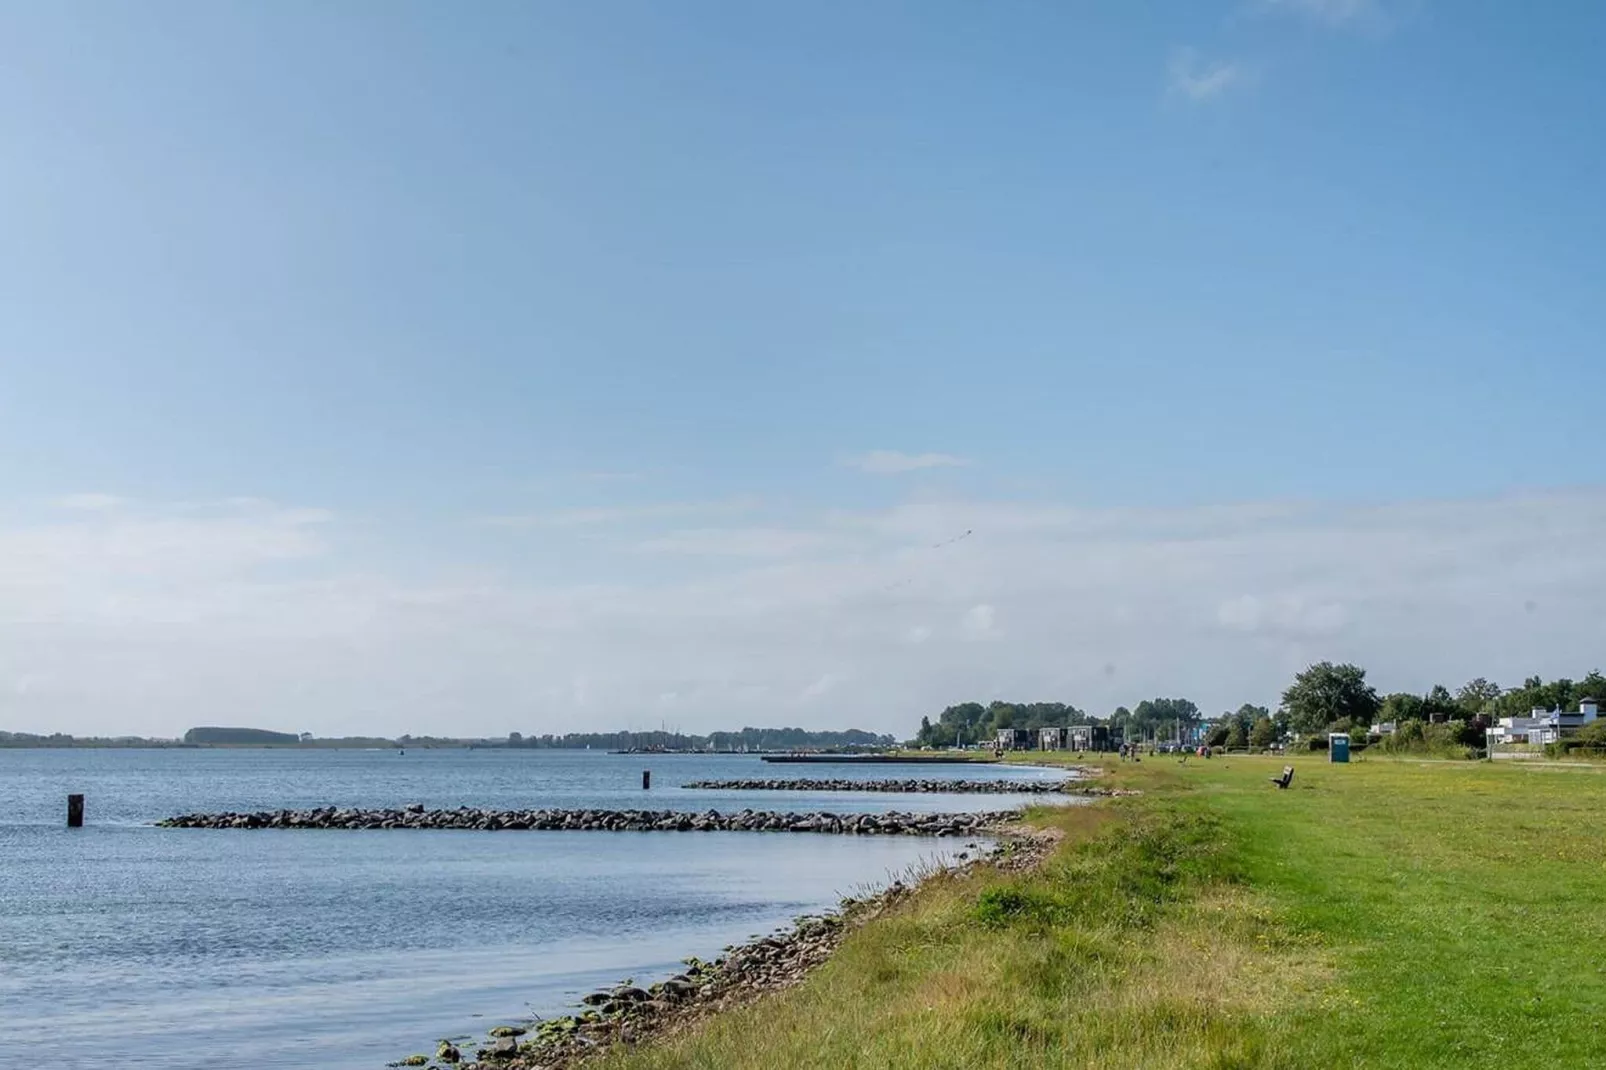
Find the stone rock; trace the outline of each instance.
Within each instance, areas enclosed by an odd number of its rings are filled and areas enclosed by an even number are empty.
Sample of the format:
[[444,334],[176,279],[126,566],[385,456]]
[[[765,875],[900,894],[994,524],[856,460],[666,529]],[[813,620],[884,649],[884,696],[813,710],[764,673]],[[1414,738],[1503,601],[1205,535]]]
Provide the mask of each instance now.
[[661,991],[664,996],[677,1001],[689,998],[696,993],[696,987],[687,980],[676,978],[672,978],[662,983]]

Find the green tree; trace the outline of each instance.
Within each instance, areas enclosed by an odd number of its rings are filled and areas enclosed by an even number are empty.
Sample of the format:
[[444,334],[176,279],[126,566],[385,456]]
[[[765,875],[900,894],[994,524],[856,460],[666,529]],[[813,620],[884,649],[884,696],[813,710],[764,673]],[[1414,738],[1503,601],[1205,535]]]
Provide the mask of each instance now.
[[1463,685],[1456,693],[1455,701],[1467,717],[1472,717],[1484,712],[1485,707],[1499,699],[1503,691],[1499,685],[1482,677],[1478,677]]
[[1576,738],[1581,744],[1592,747],[1606,747],[1606,718],[1597,718],[1596,720],[1584,726],[1578,733]]
[[1279,734],[1273,720],[1268,716],[1262,716],[1253,725],[1249,737],[1250,746],[1257,748],[1265,748],[1276,742]]
[[1132,721],[1132,712],[1123,705],[1117,707],[1110,715],[1109,721],[1112,732],[1125,736],[1129,734]]
[[1354,723],[1371,724],[1382,705],[1375,690],[1365,682],[1365,670],[1352,664],[1337,665],[1324,661],[1313,665],[1297,675],[1293,683],[1282,695],[1282,703],[1293,729],[1303,734],[1320,733],[1330,724],[1345,718]]
[[1154,732],[1161,738],[1167,738],[1173,735],[1177,725],[1190,726],[1197,723],[1201,716],[1196,704],[1186,698],[1158,698],[1141,702],[1130,714],[1130,722],[1140,732]]
[[1446,687],[1435,684],[1423,698],[1423,712],[1430,717],[1465,717],[1459,705]]
[[1411,693],[1392,693],[1383,698],[1377,717],[1380,722],[1399,722],[1422,719],[1425,711],[1425,704],[1423,699]]

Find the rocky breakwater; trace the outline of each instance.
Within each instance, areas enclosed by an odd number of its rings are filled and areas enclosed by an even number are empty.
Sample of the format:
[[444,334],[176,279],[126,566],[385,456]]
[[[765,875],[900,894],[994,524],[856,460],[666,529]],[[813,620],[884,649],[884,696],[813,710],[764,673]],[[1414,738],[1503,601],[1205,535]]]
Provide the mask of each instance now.
[[[899,881],[875,895],[843,898],[836,913],[799,918],[792,928],[728,949],[713,961],[686,958],[684,970],[660,982],[641,987],[630,981],[585,995],[573,1014],[491,1029],[487,1043],[477,1047],[444,1040],[434,1056],[416,1055],[390,1065],[456,1067],[460,1070],[565,1070],[617,1044],[631,1044],[673,1033],[709,1016],[796,984],[837,949],[846,935],[871,920],[899,907],[915,889]],[[1036,865],[1053,841],[1051,836],[1025,829],[1007,841],[966,856],[959,869],[980,864],[1013,871]]]
[[742,779],[693,781],[682,786],[686,789],[736,791],[779,791],[876,792],[922,794],[1124,795],[1137,793],[1131,790],[1106,787],[1076,779],[1044,781],[910,779],[854,780],[850,779]]
[[432,811],[416,804],[398,809],[319,808],[315,809],[181,815],[158,822],[159,827],[219,829],[562,831],[657,832],[743,831],[867,835],[963,836],[990,832],[1019,821],[1020,812],[839,814],[823,812],[807,813],[744,810],[733,813],[595,809],[489,810],[470,808]]

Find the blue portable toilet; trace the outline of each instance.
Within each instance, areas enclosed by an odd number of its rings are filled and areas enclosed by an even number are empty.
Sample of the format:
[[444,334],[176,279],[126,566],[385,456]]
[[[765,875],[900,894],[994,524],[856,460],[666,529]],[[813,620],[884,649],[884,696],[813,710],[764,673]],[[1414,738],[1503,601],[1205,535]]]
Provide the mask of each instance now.
[[1350,739],[1347,733],[1333,732],[1328,735],[1329,760],[1333,763],[1348,763],[1350,752]]

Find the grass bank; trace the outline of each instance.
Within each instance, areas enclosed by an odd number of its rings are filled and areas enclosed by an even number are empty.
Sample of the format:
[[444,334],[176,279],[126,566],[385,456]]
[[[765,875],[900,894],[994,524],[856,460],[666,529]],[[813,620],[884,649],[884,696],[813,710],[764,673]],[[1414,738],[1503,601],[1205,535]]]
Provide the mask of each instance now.
[[1580,1067],[1606,1065],[1606,779],[1594,771],[1372,760],[1341,767],[1299,758],[1293,788],[1279,793],[1266,782],[1283,760],[1236,758],[1186,764],[1162,758],[1114,768],[1111,777],[1146,794],[1036,818],[1063,831],[1063,842],[1038,871],[1024,875],[977,873],[935,878],[906,908],[859,931],[803,985],[703,1023],[680,1036],[606,1056],[596,1065],[611,1070],[656,1068],[979,1067]]

